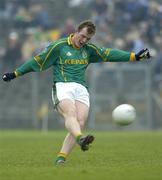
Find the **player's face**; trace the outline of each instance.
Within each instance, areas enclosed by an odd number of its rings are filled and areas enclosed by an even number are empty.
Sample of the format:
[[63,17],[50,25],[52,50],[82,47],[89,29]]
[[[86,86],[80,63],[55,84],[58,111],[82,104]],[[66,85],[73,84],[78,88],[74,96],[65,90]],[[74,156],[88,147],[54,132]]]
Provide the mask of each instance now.
[[88,34],[87,29],[86,27],[84,28],[78,32],[75,33],[72,40],[74,44],[77,48],[80,48],[84,45],[92,38],[93,34]]

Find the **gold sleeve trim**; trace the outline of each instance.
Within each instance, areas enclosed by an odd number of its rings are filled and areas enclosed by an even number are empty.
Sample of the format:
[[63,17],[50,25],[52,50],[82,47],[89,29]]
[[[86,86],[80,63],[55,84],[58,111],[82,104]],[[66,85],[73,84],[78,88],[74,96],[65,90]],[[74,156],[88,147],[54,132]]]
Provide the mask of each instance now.
[[110,52],[110,48],[106,48],[105,53],[104,51],[104,56],[105,56],[104,60],[105,62],[107,58],[105,57],[109,57],[108,56]]
[[16,76],[16,77],[20,76],[17,71],[14,71],[14,72]]
[[136,61],[135,53],[132,52],[130,55],[130,61]]

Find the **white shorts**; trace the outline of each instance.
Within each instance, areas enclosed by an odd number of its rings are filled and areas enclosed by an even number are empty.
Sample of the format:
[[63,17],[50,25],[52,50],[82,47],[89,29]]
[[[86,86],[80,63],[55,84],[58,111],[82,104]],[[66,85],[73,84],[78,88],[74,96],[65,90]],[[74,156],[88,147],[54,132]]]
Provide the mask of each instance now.
[[58,82],[53,86],[52,91],[52,99],[55,107],[57,106],[60,101],[66,99],[70,99],[74,104],[76,100],[81,102],[85,104],[89,107],[90,103],[89,102],[89,94],[86,88],[82,85],[78,83],[72,82]]

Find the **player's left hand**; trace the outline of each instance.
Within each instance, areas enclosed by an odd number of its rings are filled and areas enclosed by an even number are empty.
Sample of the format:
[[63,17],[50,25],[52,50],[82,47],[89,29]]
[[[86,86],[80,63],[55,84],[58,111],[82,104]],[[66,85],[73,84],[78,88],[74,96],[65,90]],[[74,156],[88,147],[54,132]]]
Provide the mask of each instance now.
[[149,59],[151,56],[149,50],[147,48],[145,49],[140,50],[136,55],[135,53],[136,59],[136,61],[141,61],[142,60]]

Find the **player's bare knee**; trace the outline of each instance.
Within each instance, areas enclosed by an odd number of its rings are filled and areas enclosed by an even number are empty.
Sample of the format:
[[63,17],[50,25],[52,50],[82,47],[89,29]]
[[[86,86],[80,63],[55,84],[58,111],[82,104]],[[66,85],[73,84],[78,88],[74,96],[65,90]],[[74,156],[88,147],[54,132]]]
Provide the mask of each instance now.
[[63,114],[65,119],[72,118],[73,118],[77,119],[76,112],[74,109],[68,109],[70,110],[66,111],[67,112]]

